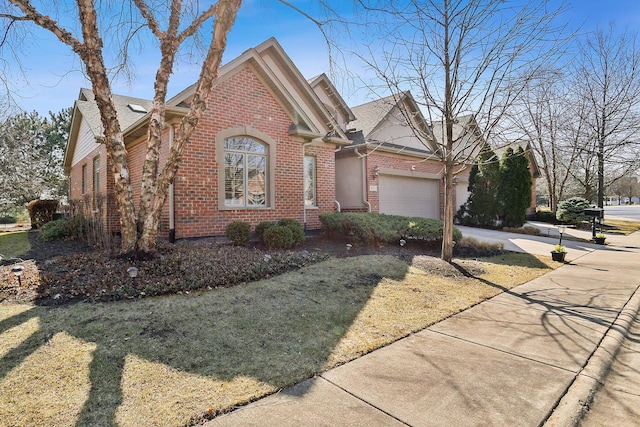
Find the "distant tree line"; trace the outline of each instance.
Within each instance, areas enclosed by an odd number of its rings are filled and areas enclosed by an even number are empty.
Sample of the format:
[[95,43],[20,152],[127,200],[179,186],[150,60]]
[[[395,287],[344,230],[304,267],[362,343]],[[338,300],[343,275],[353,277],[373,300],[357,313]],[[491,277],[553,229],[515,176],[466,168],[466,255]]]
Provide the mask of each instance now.
[[42,117],[36,112],[23,112],[9,116],[0,122],[0,209],[5,212],[23,209],[29,201],[40,198],[59,198],[67,194],[67,183],[63,170],[63,160],[65,147],[69,132],[71,117],[71,108],[55,113],[50,112],[48,117]]

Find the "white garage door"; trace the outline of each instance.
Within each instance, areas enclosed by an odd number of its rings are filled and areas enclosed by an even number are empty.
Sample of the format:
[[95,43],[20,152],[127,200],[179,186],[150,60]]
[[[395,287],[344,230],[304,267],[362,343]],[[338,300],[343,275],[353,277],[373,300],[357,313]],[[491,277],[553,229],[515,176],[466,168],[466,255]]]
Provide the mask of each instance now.
[[440,218],[439,187],[439,180],[385,175],[379,176],[379,197],[380,213],[408,216],[413,216],[431,218]]
[[467,201],[469,195],[468,188],[468,182],[464,182],[462,183],[458,183],[456,187],[456,213],[459,208],[462,205]]

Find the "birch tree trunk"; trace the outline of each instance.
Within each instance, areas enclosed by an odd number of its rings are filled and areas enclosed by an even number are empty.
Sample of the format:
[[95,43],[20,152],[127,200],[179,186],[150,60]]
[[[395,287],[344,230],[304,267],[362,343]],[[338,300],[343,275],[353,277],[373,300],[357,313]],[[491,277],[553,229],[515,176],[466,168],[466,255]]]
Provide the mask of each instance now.
[[[184,146],[207,106],[207,99],[219,71],[222,55],[226,47],[226,38],[232,27],[242,0],[219,0],[184,25],[180,25],[184,13],[181,0],[172,0],[167,6],[169,16],[167,30],[161,30],[158,18],[154,14],[162,14],[163,10],[142,0],[130,0],[138,10],[151,34],[159,40],[161,59],[154,85],[155,90],[148,127],[145,160],[143,166],[140,199],[137,215],[133,198],[127,154],[121,126],[112,97],[111,84],[103,55],[103,44],[98,26],[98,17],[94,0],[76,0],[81,34],[76,36],[45,14],[41,13],[32,5],[30,0],[10,0],[24,15],[0,14],[0,18],[9,20],[10,24],[19,21],[30,21],[54,34],[61,42],[69,46],[80,57],[92,86],[102,125],[103,133],[98,142],[105,144],[108,157],[112,166],[115,196],[120,218],[122,238],[121,253],[135,253],[137,257],[148,258],[156,253],[159,220],[169,187],[178,169]],[[175,143],[172,147],[163,169],[159,172],[159,151],[165,120],[167,88],[179,48],[188,39],[192,37],[214,16],[212,38],[200,75],[191,107],[179,126]]]

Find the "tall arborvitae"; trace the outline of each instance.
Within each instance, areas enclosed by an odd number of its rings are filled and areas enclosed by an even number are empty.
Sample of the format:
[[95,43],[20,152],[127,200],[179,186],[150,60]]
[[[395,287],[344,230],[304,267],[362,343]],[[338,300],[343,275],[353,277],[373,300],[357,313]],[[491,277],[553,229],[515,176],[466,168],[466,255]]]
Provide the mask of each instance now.
[[514,152],[512,148],[507,149],[502,159],[500,167],[500,184],[498,193],[498,197],[500,209],[503,216],[503,226],[510,227],[521,227],[526,221],[526,216],[527,210],[531,203],[531,189],[532,181],[529,166],[529,162],[521,146]]
[[476,225],[487,226],[494,226],[499,210],[497,199],[497,194],[499,185],[500,171],[499,159],[488,144],[485,144],[479,154],[477,163],[472,168],[469,179],[469,196],[466,208],[465,222]]

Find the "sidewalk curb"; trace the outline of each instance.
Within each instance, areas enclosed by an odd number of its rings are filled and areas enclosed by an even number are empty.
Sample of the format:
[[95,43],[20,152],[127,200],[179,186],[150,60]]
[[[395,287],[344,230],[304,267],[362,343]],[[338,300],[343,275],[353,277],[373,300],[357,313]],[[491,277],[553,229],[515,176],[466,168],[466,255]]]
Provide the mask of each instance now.
[[576,427],[588,410],[595,394],[603,384],[605,377],[635,318],[640,311],[640,286],[638,286],[610,327],[583,369],[577,374],[575,379],[543,425],[547,427]]

